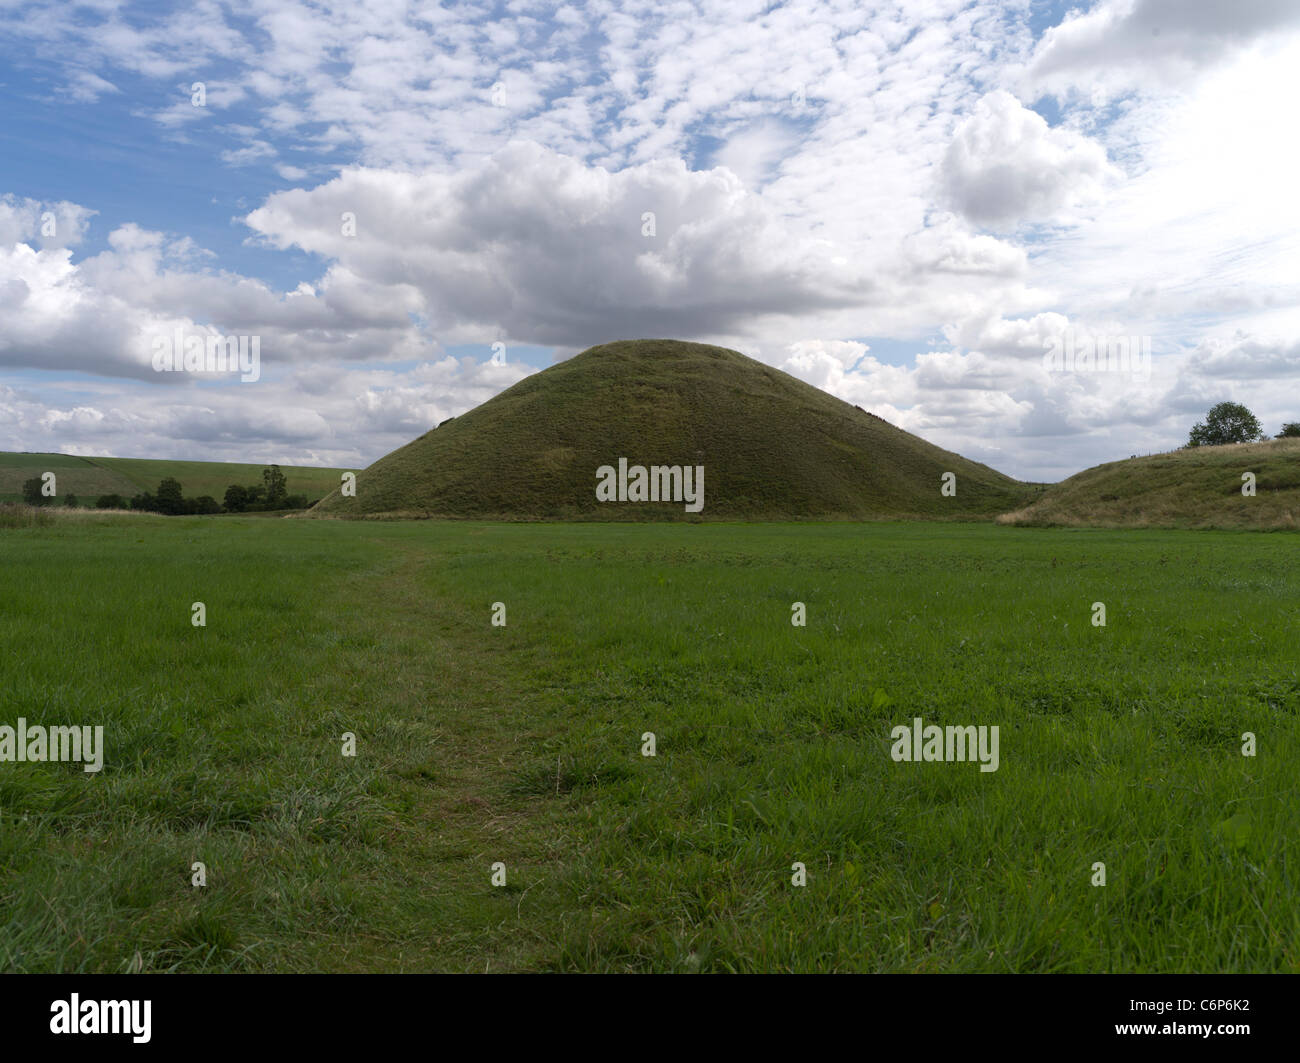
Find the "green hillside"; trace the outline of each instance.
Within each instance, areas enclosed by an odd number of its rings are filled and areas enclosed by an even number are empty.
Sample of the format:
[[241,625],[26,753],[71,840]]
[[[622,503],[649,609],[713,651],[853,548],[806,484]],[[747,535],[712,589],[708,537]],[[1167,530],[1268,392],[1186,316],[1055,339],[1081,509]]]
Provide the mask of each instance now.
[[[172,477],[179,481],[187,497],[210,496],[220,501],[231,484],[251,485],[262,483],[263,464],[124,458],[94,458],[60,454],[0,452],[0,502],[21,500],[22,483],[47,471],[55,472],[59,497],[75,494],[82,504],[92,504],[99,495],[116,493],[128,498],[144,491],[155,491],[163,478]],[[345,470],[313,467],[281,466],[290,494],[304,494],[310,499],[321,497],[337,486]]]
[[99,459],[91,459],[70,455],[56,454],[0,452],[0,501],[21,501],[23,482],[49,471],[55,473],[58,498],[74,493],[83,503],[92,502],[99,495],[117,493],[129,498],[141,489],[119,471],[96,463]]
[[[1036,489],[928,443],[784,373],[726,348],[669,340],[637,340],[600,345],[522,381],[463,416],[450,420],[383,458],[358,475],[355,498],[334,491],[311,512],[319,516],[406,516],[615,520],[756,519],[988,518],[1029,502]],[[596,497],[597,469],[617,465],[621,457],[631,465],[704,466],[704,507],[699,515],[687,513],[682,502],[599,502]],[[946,471],[956,475],[956,497],[942,497],[940,480]]]
[[[1262,443],[1193,448],[1105,464],[1084,471],[1048,488],[1036,503],[1000,518],[1003,522],[1033,525],[1083,525],[1124,527],[1251,528],[1300,528],[1300,439],[1291,438]],[[1243,497],[1243,473],[1255,473],[1256,496]]]
[[[209,495],[220,500],[231,484],[251,485],[262,483],[262,473],[269,463],[234,463],[195,461],[176,461],[129,458],[91,459],[139,484],[138,490],[155,490],[162,477],[172,476],[181,483],[187,496]],[[321,497],[339,485],[344,469],[291,466],[282,465],[281,470],[285,475],[289,494],[305,494],[311,499]]]

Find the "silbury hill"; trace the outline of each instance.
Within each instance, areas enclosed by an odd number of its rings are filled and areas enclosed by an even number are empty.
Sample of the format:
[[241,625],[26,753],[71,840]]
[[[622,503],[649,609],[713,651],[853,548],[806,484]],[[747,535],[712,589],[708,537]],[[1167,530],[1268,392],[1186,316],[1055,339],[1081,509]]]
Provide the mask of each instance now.
[[[337,488],[310,511],[313,516],[584,520],[986,519],[1029,504],[1039,490],[929,443],[793,377],[727,348],[672,340],[634,340],[599,345],[521,381],[480,406],[429,431],[357,474],[354,496]],[[685,476],[688,497],[633,502],[648,480],[665,494]],[[687,510],[702,468],[702,505]],[[943,493],[946,473],[955,493]],[[648,472],[638,485],[638,466]]]

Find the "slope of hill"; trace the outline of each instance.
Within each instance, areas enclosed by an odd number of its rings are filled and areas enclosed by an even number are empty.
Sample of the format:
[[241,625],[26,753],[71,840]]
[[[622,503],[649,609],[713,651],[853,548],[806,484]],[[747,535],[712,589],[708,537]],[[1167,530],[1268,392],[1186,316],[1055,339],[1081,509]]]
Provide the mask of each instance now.
[[[355,498],[333,491],[311,513],[318,516],[416,516],[527,519],[655,520],[672,519],[866,519],[886,517],[988,518],[1031,500],[1035,489],[929,443],[771,367],[724,348],[670,340],[637,340],[603,344],[524,380],[466,414],[445,423],[386,456],[358,475]],[[598,469],[618,466],[621,457],[630,465],[704,467],[703,512],[687,513],[682,502],[601,502],[597,498]],[[947,471],[956,475],[956,497],[941,495],[941,479]]]
[[[264,464],[256,464],[155,459],[85,457],[62,454],[0,452],[0,502],[21,500],[22,483],[47,471],[55,473],[59,497],[75,494],[82,504],[91,504],[101,495],[116,493],[128,498],[144,491],[155,492],[162,478],[173,477],[179,481],[187,497],[210,496],[220,501],[230,484],[251,485],[261,483]],[[322,497],[339,484],[344,470],[312,467],[281,466],[290,494],[304,494],[310,499]]]
[[[0,452],[0,501],[19,501],[22,497],[22,485],[28,479],[39,478],[46,472],[54,473],[59,497],[75,494],[83,503],[92,502],[100,495],[116,493],[128,498],[142,489],[120,472],[94,463],[92,459],[72,455],[35,453]],[[150,489],[158,487],[156,481]]]
[[[1264,443],[1203,447],[1118,461],[1088,469],[1048,488],[1038,502],[999,518],[1000,522],[1017,524],[1128,527],[1249,528],[1300,528],[1300,439],[1280,439]],[[1248,497],[1242,494],[1244,473],[1255,474],[1255,496]]]

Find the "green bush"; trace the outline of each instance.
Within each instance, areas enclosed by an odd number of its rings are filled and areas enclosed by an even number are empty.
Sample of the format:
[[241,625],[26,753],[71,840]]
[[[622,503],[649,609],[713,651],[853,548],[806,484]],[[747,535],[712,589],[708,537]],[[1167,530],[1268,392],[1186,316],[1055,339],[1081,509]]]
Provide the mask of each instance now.
[[43,481],[38,476],[23,481],[22,492],[24,502],[31,506],[44,506],[50,504],[51,499],[42,493]]

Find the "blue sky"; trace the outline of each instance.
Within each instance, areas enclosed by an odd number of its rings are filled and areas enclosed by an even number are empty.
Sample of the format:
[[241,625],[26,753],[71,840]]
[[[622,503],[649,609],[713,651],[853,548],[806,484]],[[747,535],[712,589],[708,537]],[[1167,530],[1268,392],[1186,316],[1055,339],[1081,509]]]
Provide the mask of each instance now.
[[[1290,101],[1299,96],[1300,10],[1271,0],[1102,0],[1089,4],[1017,2],[590,4],[276,3],[18,3],[0,4],[0,448],[359,466],[588,344],[659,334],[731,345],[936,442],[1025,478],[1055,479],[1102,460],[1177,446],[1207,406],[1227,397],[1248,403],[1272,430],[1300,414],[1289,406],[1300,347],[1300,253]],[[263,368],[256,383],[217,373],[157,374],[150,353],[176,331],[260,338]],[[1144,372],[1062,372],[1045,367],[1044,351],[1067,335],[1080,342],[1147,336],[1155,356]]]

